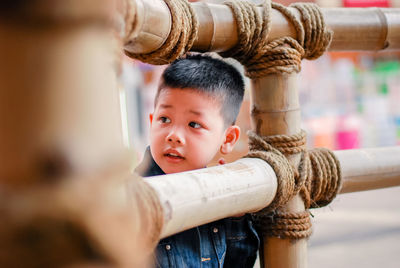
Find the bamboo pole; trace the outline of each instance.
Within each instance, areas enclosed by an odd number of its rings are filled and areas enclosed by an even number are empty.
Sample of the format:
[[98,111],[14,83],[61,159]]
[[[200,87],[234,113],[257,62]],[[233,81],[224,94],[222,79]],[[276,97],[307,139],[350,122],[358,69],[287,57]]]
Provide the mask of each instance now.
[[[181,173],[145,178],[146,182],[154,188],[158,195],[164,210],[164,227],[161,236],[163,238],[190,228],[219,219],[243,213],[256,211],[269,205],[276,193],[276,177],[271,167],[265,162],[259,159],[241,159],[232,163],[221,166]],[[340,194],[396,186],[400,186],[400,147],[388,147],[384,148],[376,148],[352,150],[334,151],[341,165],[343,182]]]
[[[326,24],[334,33],[333,39],[330,47],[331,51],[349,50],[391,50],[400,48],[400,8],[322,8]],[[199,20],[199,30],[198,37],[191,50],[202,52],[209,51],[225,51],[233,47],[238,42],[237,29],[231,10],[225,5],[200,2],[191,4]],[[133,53],[148,53],[157,49],[162,45],[162,40],[166,39],[170,31],[171,20],[170,13],[163,0],[153,0],[149,1],[139,0],[129,0],[134,2],[139,6],[146,6],[137,15],[139,23],[137,27],[137,35],[132,35],[125,45],[125,49]],[[297,37],[293,27],[283,15],[275,10],[271,11],[271,21],[272,25],[270,34],[268,38],[270,40],[285,36]],[[297,10],[292,8],[296,15],[300,16]]]
[[[259,79],[252,79],[252,92],[251,96],[252,106],[251,114],[252,120],[252,127],[255,132],[260,135],[267,136],[280,134],[291,135],[299,133],[301,130],[300,126],[301,120],[297,83],[297,73],[291,74],[271,74]],[[263,245],[260,252],[263,267],[286,268],[303,267],[307,267],[307,246],[306,239],[301,239],[294,241],[272,237],[263,237]],[[305,210],[304,203],[298,194],[282,209],[284,212],[293,213],[301,212]],[[288,159],[295,167],[299,166],[300,154],[290,155]]]
[[387,187],[398,186],[400,185],[400,146],[395,147],[388,147],[364,149],[336,151],[334,152],[340,163],[343,176],[343,184],[340,193],[347,193],[368,190],[378,189]]
[[149,53],[161,47],[167,38],[172,26],[172,19],[168,7],[164,1],[156,0],[122,0],[127,2],[130,1],[135,7],[136,16],[133,24],[133,28],[128,36],[124,37],[126,41],[125,45],[125,49],[132,52],[141,53]]
[[117,73],[122,53],[122,46],[109,22],[110,17],[114,16],[114,1],[97,1],[95,6],[92,0],[60,1],[38,0],[33,3],[26,1],[8,1],[0,7],[0,123],[0,267],[116,266],[121,267],[148,267],[149,259],[155,240],[151,241],[158,223],[151,215],[156,211],[151,204],[144,204],[144,192],[139,192],[138,179],[130,180],[128,185],[123,184],[131,177],[132,158],[124,142],[122,132]]
[[272,168],[262,160],[258,159],[240,159],[234,163],[221,166],[187,172],[153,177],[145,179],[156,191],[164,208],[164,228],[162,232],[162,238],[173,234],[196,226],[241,213],[258,211],[263,208],[272,201],[276,193],[277,186],[277,182],[275,174]]

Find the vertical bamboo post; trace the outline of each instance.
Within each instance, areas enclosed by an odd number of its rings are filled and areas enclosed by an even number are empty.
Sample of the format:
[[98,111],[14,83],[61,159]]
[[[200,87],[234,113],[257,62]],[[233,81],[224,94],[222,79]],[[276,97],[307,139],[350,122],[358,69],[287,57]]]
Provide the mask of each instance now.
[[[290,135],[298,133],[300,130],[301,119],[297,83],[297,73],[291,74],[271,74],[259,79],[252,79],[252,95],[251,93],[252,107],[251,113],[252,121],[252,128],[258,134],[264,136],[282,134]],[[262,267],[275,268],[302,268],[307,267],[307,244],[305,239],[298,240],[294,241],[272,237],[263,237],[263,244],[260,251]],[[304,204],[301,197],[298,195],[290,201],[283,209],[286,212],[299,212],[304,211]],[[300,158],[300,154],[289,156],[289,161],[297,168]]]
[[[0,59],[0,149],[0,183],[14,187],[29,187],[41,181],[54,181],[66,176],[90,174],[108,165],[126,152],[121,133],[121,123],[115,66],[119,46],[108,26],[104,26],[110,12],[104,6],[104,12],[91,20],[86,19],[86,8],[91,11],[90,6],[80,7],[75,15],[73,7],[64,9],[72,12],[57,16],[52,14],[52,8],[57,9],[58,2],[47,8],[40,9],[44,13],[27,15],[2,20],[0,24]],[[111,5],[102,0],[101,5]],[[31,23],[20,23],[29,19]]]
[[32,3],[25,1],[8,1],[0,7],[0,113],[0,267],[78,267],[149,267],[149,257],[160,221],[152,220],[162,213],[156,211],[157,203],[150,201],[151,191],[139,184],[135,177],[130,177],[131,158],[123,139],[118,87],[117,71],[122,57],[121,46],[110,20],[114,15],[115,1],[103,0],[95,2],[83,0],[55,1],[39,0]]

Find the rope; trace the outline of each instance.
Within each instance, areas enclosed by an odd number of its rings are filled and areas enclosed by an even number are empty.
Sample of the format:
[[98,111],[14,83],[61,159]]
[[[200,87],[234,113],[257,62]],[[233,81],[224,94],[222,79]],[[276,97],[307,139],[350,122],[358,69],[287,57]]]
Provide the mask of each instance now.
[[190,50],[197,36],[198,30],[198,22],[196,14],[187,0],[163,0],[168,6],[170,10],[172,18],[172,27],[169,35],[164,44],[158,49],[150,53],[144,54],[138,54],[125,51],[128,56],[132,57],[144,62],[156,65],[162,65],[170,63],[186,53]]
[[302,191],[302,195],[306,203],[305,202],[306,207],[315,208],[326,206],[328,204],[336,197],[341,185],[341,173],[340,164],[332,151],[324,148],[320,148],[309,151],[310,159],[310,165],[312,168],[312,179],[309,184],[306,185]]
[[309,237],[311,234],[311,223],[309,217],[309,213],[306,211],[298,213],[292,213],[274,212],[264,217],[263,218],[263,223],[259,228],[260,231],[265,234],[269,234],[271,236],[282,238],[300,239]]
[[293,169],[291,165],[283,154],[279,150],[275,148],[261,137],[253,132],[249,132],[249,152],[246,157],[253,158],[260,158],[268,162],[274,170],[278,179],[278,187],[277,192],[273,201],[268,207],[261,210],[261,213],[267,213],[278,208],[283,204],[285,204],[292,198],[292,194],[294,190],[295,186],[295,181]]
[[232,1],[224,2],[233,12],[238,28],[238,42],[235,47],[225,52],[219,53],[224,57],[232,57],[242,63],[242,65],[247,66],[256,61],[263,56],[263,49],[267,44],[267,40],[271,27],[271,20],[270,15],[271,5],[270,0],[268,0],[262,5],[263,9],[262,15],[258,10],[257,6],[250,2],[242,1]]
[[[316,59],[326,51],[332,39],[332,32],[326,29],[322,12],[317,5],[308,3],[298,3],[290,6],[300,11],[301,16],[300,20],[295,16],[294,12],[282,5],[266,0],[262,6],[261,14],[253,3],[242,1],[234,0],[223,3],[231,9],[236,21],[238,32],[238,44],[230,50],[220,54],[224,57],[233,57],[245,66],[246,75],[252,79],[263,77],[269,74],[277,74],[299,72],[301,68],[301,59]],[[253,132],[249,133],[249,141],[250,151],[247,157],[255,157],[263,159],[269,163],[276,173],[278,180],[278,186],[276,196],[270,205],[254,215],[256,224],[265,235],[269,235],[296,239],[308,237],[311,233],[311,222],[307,211],[298,213],[283,213],[278,210],[297,194],[300,193],[305,203],[306,208],[323,206],[329,203],[336,195],[340,186],[340,169],[339,164],[333,153],[325,149],[314,150],[309,152],[305,150],[305,133],[303,132],[293,136],[279,135],[267,137],[261,137]],[[271,7],[279,11],[289,20],[296,30],[297,35],[296,39],[289,37],[282,37],[268,43],[267,41],[270,30],[270,15]],[[298,169],[293,168],[285,156],[302,153]]]
[[303,57],[307,59],[315,59],[321,56],[326,50],[329,46],[333,36],[333,32],[327,29],[324,21],[324,17],[320,8],[315,4],[295,3],[289,6],[295,8],[300,11],[303,24],[301,24],[305,26],[304,31],[305,31],[304,36],[305,37],[301,36],[301,40],[305,40],[300,43],[305,49],[305,53]]
[[[305,203],[305,209],[324,206],[328,204],[334,199],[340,188],[341,184],[341,172],[339,162],[333,153],[329,150],[324,148],[307,151],[305,147],[306,141],[306,136],[304,130],[299,133],[291,136],[281,135],[262,137],[253,132],[249,132],[249,154],[245,157],[257,157],[262,159],[269,163],[277,175],[278,185],[276,196],[270,205],[253,215],[257,226],[264,235],[272,236],[285,237],[296,239],[307,237],[311,234],[311,223],[309,217],[305,217],[303,212],[297,213],[283,213],[278,210],[296,195],[300,193]],[[293,168],[285,156],[293,155],[301,152],[301,158],[298,169]]]
[[[270,74],[299,72],[302,58],[314,59],[322,55],[329,45],[332,38],[332,32],[326,29],[322,12],[317,5],[310,3],[297,3],[290,6],[300,11],[301,19],[297,18],[291,10],[284,6],[267,0],[261,5],[262,9],[250,2],[237,0],[232,0],[224,3],[232,10],[238,29],[238,44],[228,51],[220,53],[222,57],[233,57],[246,67],[246,75],[251,78],[258,78]],[[145,62],[158,65],[167,64],[182,56],[190,50],[198,34],[198,23],[197,18],[188,0],[164,0],[171,12],[172,20],[172,29],[166,41],[160,48],[153,52],[145,54],[138,54],[125,51],[127,55]],[[283,37],[268,43],[268,38],[271,28],[271,11],[272,7],[287,17],[297,32],[297,40],[290,37]],[[131,17],[126,17],[127,25],[127,37],[132,29],[133,22]]]
[[[281,73],[291,73],[300,71],[302,58],[311,59],[315,59],[322,55],[328,47],[332,38],[332,32],[327,30],[325,26],[323,15],[318,6],[311,3],[299,3],[291,5],[291,7],[298,9],[301,15],[300,21],[291,10],[284,6],[267,0],[262,6],[263,10],[261,16],[254,4],[248,2],[235,0],[224,3],[231,8],[236,20],[238,31],[238,44],[232,49],[220,54],[225,57],[233,57],[243,64],[246,68],[246,75],[251,78],[259,78],[268,74]],[[290,37],[282,37],[267,43],[268,35],[270,31],[270,11],[272,7],[282,13],[293,25],[297,33],[297,40]],[[262,16],[263,22],[259,21]]]

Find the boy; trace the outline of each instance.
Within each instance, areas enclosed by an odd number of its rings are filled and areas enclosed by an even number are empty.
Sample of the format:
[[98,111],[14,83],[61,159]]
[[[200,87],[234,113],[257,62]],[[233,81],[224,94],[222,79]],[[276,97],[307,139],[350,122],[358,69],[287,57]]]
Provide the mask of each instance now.
[[[239,127],[234,125],[244,94],[244,84],[241,74],[232,66],[221,60],[202,55],[196,55],[177,60],[167,67],[162,76],[155,100],[155,106],[154,113],[150,115],[150,147],[146,151],[144,160],[136,170],[141,176],[152,176],[186,171],[206,167],[218,152],[225,154],[230,153],[239,137],[240,131]],[[229,218],[203,225],[174,235],[161,240],[156,249],[156,267],[253,267],[259,245],[259,239],[253,227],[249,214],[241,217]]]

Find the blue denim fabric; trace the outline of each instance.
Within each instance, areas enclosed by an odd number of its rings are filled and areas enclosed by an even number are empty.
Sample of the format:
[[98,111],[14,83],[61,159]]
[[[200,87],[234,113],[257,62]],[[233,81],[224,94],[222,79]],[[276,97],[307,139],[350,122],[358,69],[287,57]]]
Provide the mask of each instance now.
[[[163,239],[159,243],[155,251],[155,261],[156,267],[169,268],[167,267],[212,268],[227,267],[250,268],[254,266],[260,242],[257,234],[253,226],[250,214],[245,216],[234,218],[227,218],[190,229]],[[141,176],[153,176],[165,174],[152,158],[148,147],[143,161],[136,170]]]

